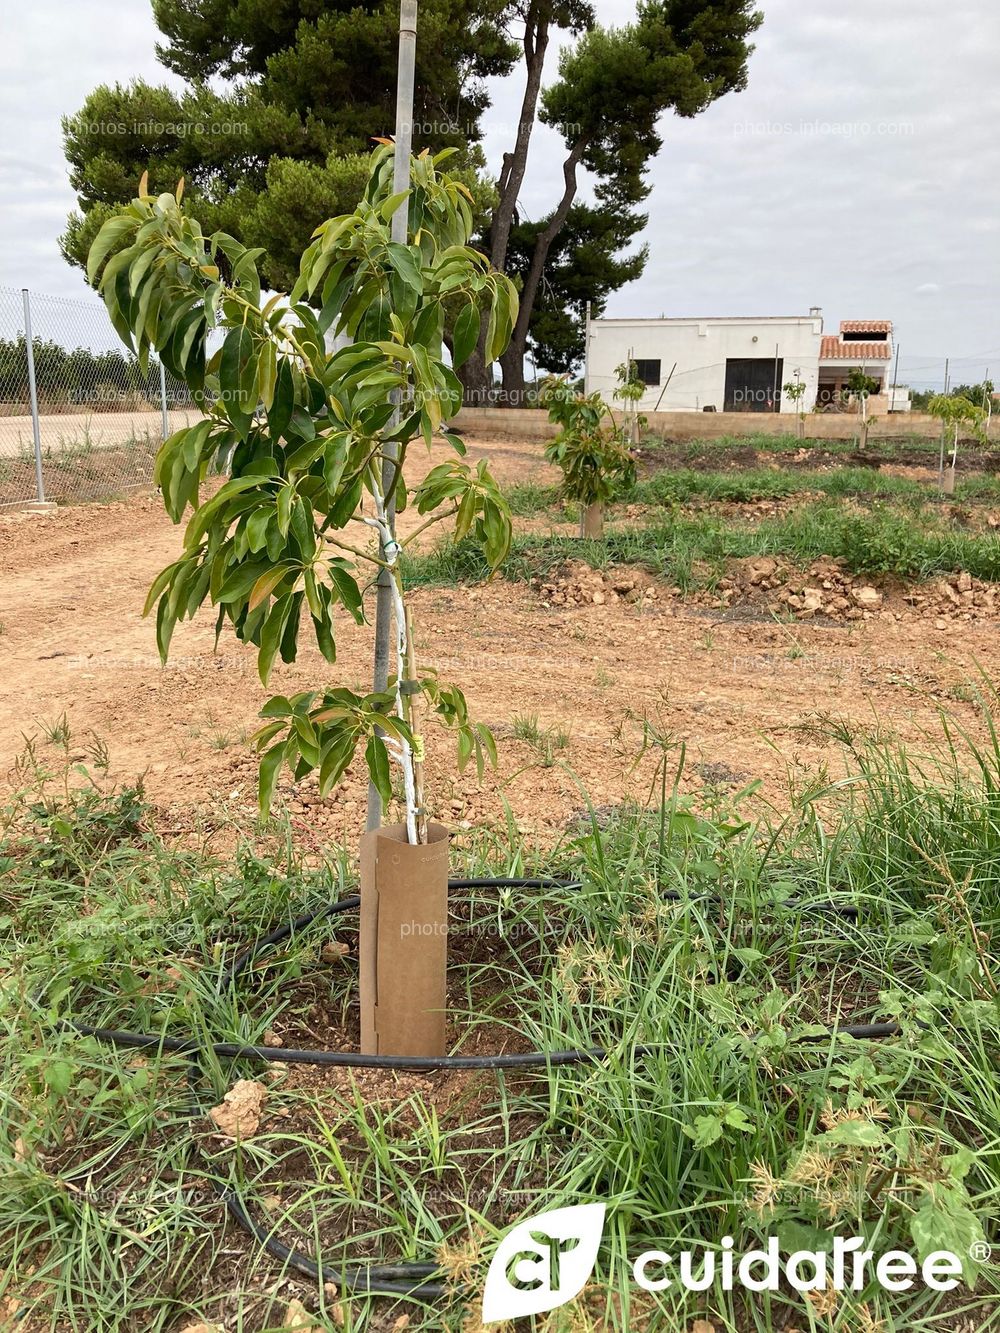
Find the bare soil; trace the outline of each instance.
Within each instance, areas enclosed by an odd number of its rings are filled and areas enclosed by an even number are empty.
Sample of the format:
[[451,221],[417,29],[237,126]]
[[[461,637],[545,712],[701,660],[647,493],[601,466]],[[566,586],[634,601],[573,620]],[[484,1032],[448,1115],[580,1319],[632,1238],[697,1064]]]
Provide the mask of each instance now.
[[[751,435],[738,442],[720,449],[717,441],[680,440],[648,437],[638,451],[640,472],[646,474],[670,466],[736,471],[758,466],[776,466],[807,469],[850,466],[863,466],[895,472],[912,468],[937,478],[938,442],[928,439],[920,442],[872,437],[867,449],[842,447],[849,441],[841,441],[841,449],[831,448],[806,438],[796,448],[791,438],[784,449],[758,449]],[[981,472],[996,473],[1000,468],[1000,452],[987,448],[972,440],[963,440],[957,463],[957,473]]]
[[[783,571],[737,569],[724,596],[685,598],[652,576],[607,578],[570,567],[561,587],[505,583],[416,590],[412,596],[419,658],[465,688],[475,716],[496,728],[500,766],[480,783],[474,772],[458,773],[450,739],[430,745],[429,789],[438,817],[459,832],[504,821],[506,800],[530,842],[550,845],[582,809],[584,788],[596,807],[647,795],[650,766],[634,767],[642,715],[650,715],[674,739],[687,745],[690,784],[710,783],[731,789],[760,778],[763,796],[784,806],[789,788],[825,768],[840,773],[843,753],[816,722],[820,714],[923,747],[943,705],[973,731],[979,728],[969,685],[994,658],[999,608],[981,587],[951,592],[885,587],[858,599],[850,581],[831,569],[820,577],[821,604],[791,625],[776,622],[773,609],[799,610],[809,576],[783,584]],[[150,798],[170,812],[178,827],[248,825],[254,817],[256,766],[247,741],[265,697],[341,680],[363,688],[370,678],[371,630],[341,625],[338,666],[331,670],[305,636],[298,663],[277,669],[266,691],[257,677],[254,652],[226,635],[214,651],[214,618],[208,612],[177,628],[168,667],[158,664],[152,624],[139,616],[149,582],[177,553],[181,539],[154,497],[0,518],[0,571],[4,587],[0,644],[0,772],[9,771],[30,734],[53,766],[61,756],[46,735],[65,712],[72,756],[85,763],[96,736],[110,747],[113,774],[122,782],[142,773]],[[309,781],[281,786],[301,839],[318,847],[334,837],[353,847],[363,825],[366,781],[360,762],[322,805]],[[469,441],[471,459],[487,455],[502,482],[552,482],[539,445]],[[516,738],[527,718],[537,718],[542,744]],[[846,599],[849,608],[837,619],[834,599]],[[436,445],[427,466],[445,455]]]

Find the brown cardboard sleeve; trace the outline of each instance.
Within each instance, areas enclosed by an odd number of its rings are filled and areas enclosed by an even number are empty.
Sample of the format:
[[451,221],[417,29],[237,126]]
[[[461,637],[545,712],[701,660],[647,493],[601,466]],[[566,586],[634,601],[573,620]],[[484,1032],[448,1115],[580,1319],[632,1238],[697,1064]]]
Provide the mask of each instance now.
[[361,841],[359,980],[361,1015],[361,1052],[367,1054],[437,1056],[446,1054],[446,992],[448,908],[448,832],[443,826],[431,823],[426,844],[408,844],[404,825],[386,826],[365,834]]
[[581,512],[580,535],[585,538],[599,539],[603,535],[604,519],[604,505],[600,503],[594,503],[584,507]]

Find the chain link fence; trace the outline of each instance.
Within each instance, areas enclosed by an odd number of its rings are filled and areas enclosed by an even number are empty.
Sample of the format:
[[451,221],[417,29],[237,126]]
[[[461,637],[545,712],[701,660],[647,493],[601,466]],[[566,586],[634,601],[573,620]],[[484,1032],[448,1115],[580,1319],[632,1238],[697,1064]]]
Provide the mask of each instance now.
[[55,297],[0,287],[0,509],[45,501],[76,502],[110,497],[152,485],[155,452],[166,435],[195,421],[199,414],[186,387],[152,361],[145,373],[122,345],[101,303]]

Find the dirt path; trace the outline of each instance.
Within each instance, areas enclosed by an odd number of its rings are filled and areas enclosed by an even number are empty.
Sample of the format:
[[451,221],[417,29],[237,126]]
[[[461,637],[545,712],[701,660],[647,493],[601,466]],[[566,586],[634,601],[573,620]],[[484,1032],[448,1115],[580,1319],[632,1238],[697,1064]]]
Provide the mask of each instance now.
[[[525,829],[548,843],[583,804],[577,778],[597,806],[617,802],[627,792],[644,795],[650,768],[632,771],[641,714],[648,713],[675,740],[687,743],[692,782],[710,779],[730,788],[761,778],[765,795],[783,804],[789,777],[803,779],[828,765],[840,772],[839,750],[814,725],[818,712],[891,732],[912,743],[936,728],[937,708],[943,704],[971,727],[976,715],[964,684],[995,657],[997,625],[992,619],[949,623],[945,633],[898,601],[868,620],[834,625],[806,622],[789,627],[689,605],[661,585],[654,596],[572,606],[546,605],[538,591],[500,581],[480,587],[417,590],[413,595],[420,658],[464,687],[476,716],[497,728],[501,769],[482,782],[454,770],[451,742],[433,745],[429,782],[441,817],[457,826],[504,820],[504,797]],[[118,780],[145,773],[149,794],[183,821],[198,811],[249,819],[254,799],[255,765],[246,742],[266,694],[308,688],[335,678],[363,688],[370,674],[370,632],[344,624],[335,674],[310,647],[292,668],[279,667],[266,693],[256,675],[254,654],[227,636],[214,654],[214,617],[209,613],[177,628],[169,667],[159,667],[151,624],[139,615],[152,576],[177,555],[180,537],[153,496],[115,504],[62,509],[54,514],[0,518],[0,574],[3,580],[0,649],[0,771],[8,771],[29,733],[39,737],[39,755],[55,764],[60,755],[46,735],[65,712],[72,756],[86,763],[95,735],[108,745]],[[363,816],[365,780],[357,764],[325,807],[313,802],[309,784],[288,796],[302,835],[324,841],[332,833],[354,841]],[[549,480],[538,447],[470,445],[470,458],[488,450],[501,480]],[[569,738],[564,747],[541,748],[515,736],[530,716]]]

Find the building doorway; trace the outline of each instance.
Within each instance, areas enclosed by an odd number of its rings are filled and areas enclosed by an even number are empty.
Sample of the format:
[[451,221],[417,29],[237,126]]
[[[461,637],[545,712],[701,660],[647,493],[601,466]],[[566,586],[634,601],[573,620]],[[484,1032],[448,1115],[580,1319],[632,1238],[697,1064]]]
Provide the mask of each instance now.
[[728,358],[726,364],[724,410],[728,412],[779,412],[783,367],[783,358],[766,358]]

